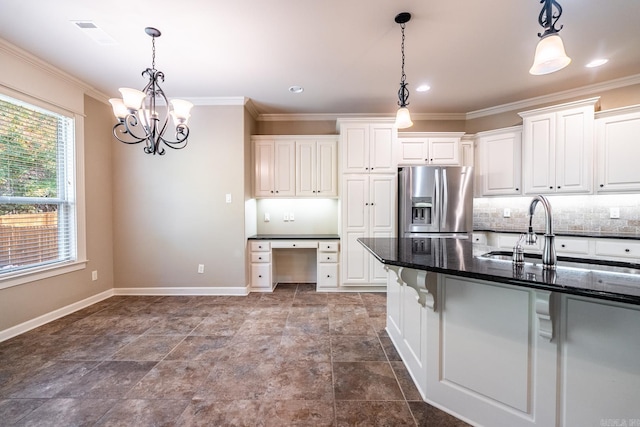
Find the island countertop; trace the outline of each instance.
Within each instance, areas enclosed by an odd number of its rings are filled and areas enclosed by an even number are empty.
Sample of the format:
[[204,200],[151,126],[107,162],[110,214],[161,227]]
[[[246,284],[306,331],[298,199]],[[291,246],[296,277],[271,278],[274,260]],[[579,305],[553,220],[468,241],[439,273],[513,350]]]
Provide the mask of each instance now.
[[384,264],[472,278],[552,291],[640,305],[640,274],[617,272],[615,268],[608,271],[592,270],[587,263],[569,267],[558,265],[555,270],[545,270],[539,265],[526,264],[516,268],[511,261],[497,260],[480,257],[481,254],[491,251],[490,247],[474,245],[472,241],[465,239],[437,238],[361,238],[357,240],[376,258]]

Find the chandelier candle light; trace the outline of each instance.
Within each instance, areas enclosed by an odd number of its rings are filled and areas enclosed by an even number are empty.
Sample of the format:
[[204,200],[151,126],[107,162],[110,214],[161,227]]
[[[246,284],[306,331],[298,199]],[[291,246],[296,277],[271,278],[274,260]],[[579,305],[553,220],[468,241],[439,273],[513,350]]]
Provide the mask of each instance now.
[[[113,127],[113,135],[120,141],[127,144],[137,144],[144,141],[146,145],[144,149],[144,153],[151,154],[165,155],[165,150],[161,143],[172,149],[181,149],[186,146],[189,133],[187,123],[193,103],[179,99],[168,100],[159,84],[160,81],[164,82],[164,72],[155,69],[155,38],[161,35],[160,31],[152,27],[148,27],[144,30],[152,39],[152,67],[142,72],[142,76],[148,78],[149,82],[142,91],[129,88],[119,88],[123,99],[113,98],[108,101],[112,104],[114,114],[119,122]],[[175,141],[167,140],[164,136],[169,120],[170,115],[173,119],[176,133]]]
[[559,32],[563,27],[556,29],[555,25],[562,14],[562,8],[558,2],[554,0],[540,0],[543,6],[538,18],[538,22],[544,29],[544,33],[538,33],[540,40],[536,48],[534,62],[529,72],[533,75],[542,75],[552,73],[566,67],[572,60],[566,55],[562,40],[559,35]]
[[411,14],[407,12],[397,14],[394,21],[399,24],[400,24],[402,36],[401,50],[402,54],[402,69],[400,87],[398,94],[399,99],[398,104],[400,108],[397,110],[396,121],[396,127],[400,129],[410,127],[414,124],[411,119],[409,110],[407,107],[409,104],[408,99],[409,95],[409,91],[407,87],[405,71],[404,70],[405,61],[404,46],[405,34],[404,36],[405,25],[411,18]]

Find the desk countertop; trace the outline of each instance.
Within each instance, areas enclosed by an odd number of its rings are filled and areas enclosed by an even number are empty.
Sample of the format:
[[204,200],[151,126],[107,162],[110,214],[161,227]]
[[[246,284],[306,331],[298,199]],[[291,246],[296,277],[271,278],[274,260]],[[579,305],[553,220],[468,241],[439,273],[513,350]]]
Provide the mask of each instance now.
[[259,234],[248,237],[249,240],[338,240],[340,239],[339,235],[335,234]]

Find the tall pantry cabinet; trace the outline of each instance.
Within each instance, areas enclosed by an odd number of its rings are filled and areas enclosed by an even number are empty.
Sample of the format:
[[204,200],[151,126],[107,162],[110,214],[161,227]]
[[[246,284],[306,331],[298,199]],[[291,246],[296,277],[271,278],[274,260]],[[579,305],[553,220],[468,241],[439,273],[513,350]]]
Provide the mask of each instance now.
[[341,140],[341,254],[341,285],[346,286],[386,286],[386,273],[382,265],[356,240],[362,237],[396,237],[397,185],[397,166],[394,160],[394,146],[396,145],[397,131],[392,120],[377,120],[358,121],[345,119],[339,121]]

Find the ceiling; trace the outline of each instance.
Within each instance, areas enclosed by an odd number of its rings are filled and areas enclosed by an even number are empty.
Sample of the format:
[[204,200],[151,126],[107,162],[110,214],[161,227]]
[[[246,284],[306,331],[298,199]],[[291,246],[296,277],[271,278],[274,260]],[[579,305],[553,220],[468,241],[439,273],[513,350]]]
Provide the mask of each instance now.
[[[117,96],[119,86],[144,88],[143,70],[151,65],[151,39],[143,30],[150,25],[163,32],[156,42],[156,68],[165,72],[164,90],[170,98],[250,97],[259,114],[395,114],[401,70],[401,29],[393,19],[398,12],[408,11],[413,15],[405,30],[406,75],[411,93],[409,100],[412,114],[465,113],[640,74],[640,0],[562,0],[561,35],[572,64],[557,73],[535,77],[528,73],[541,29],[537,21],[541,6],[538,0],[454,0],[442,1],[406,0],[226,0],[112,0],[108,1],[68,0],[0,0],[0,37],[89,84],[108,96]],[[70,21],[92,21],[115,40],[116,44],[101,46]],[[598,56],[610,59],[606,66],[586,69],[585,64]],[[414,89],[422,82],[431,85],[431,90],[420,94]],[[292,85],[304,86],[304,93],[294,95],[287,90]]]

